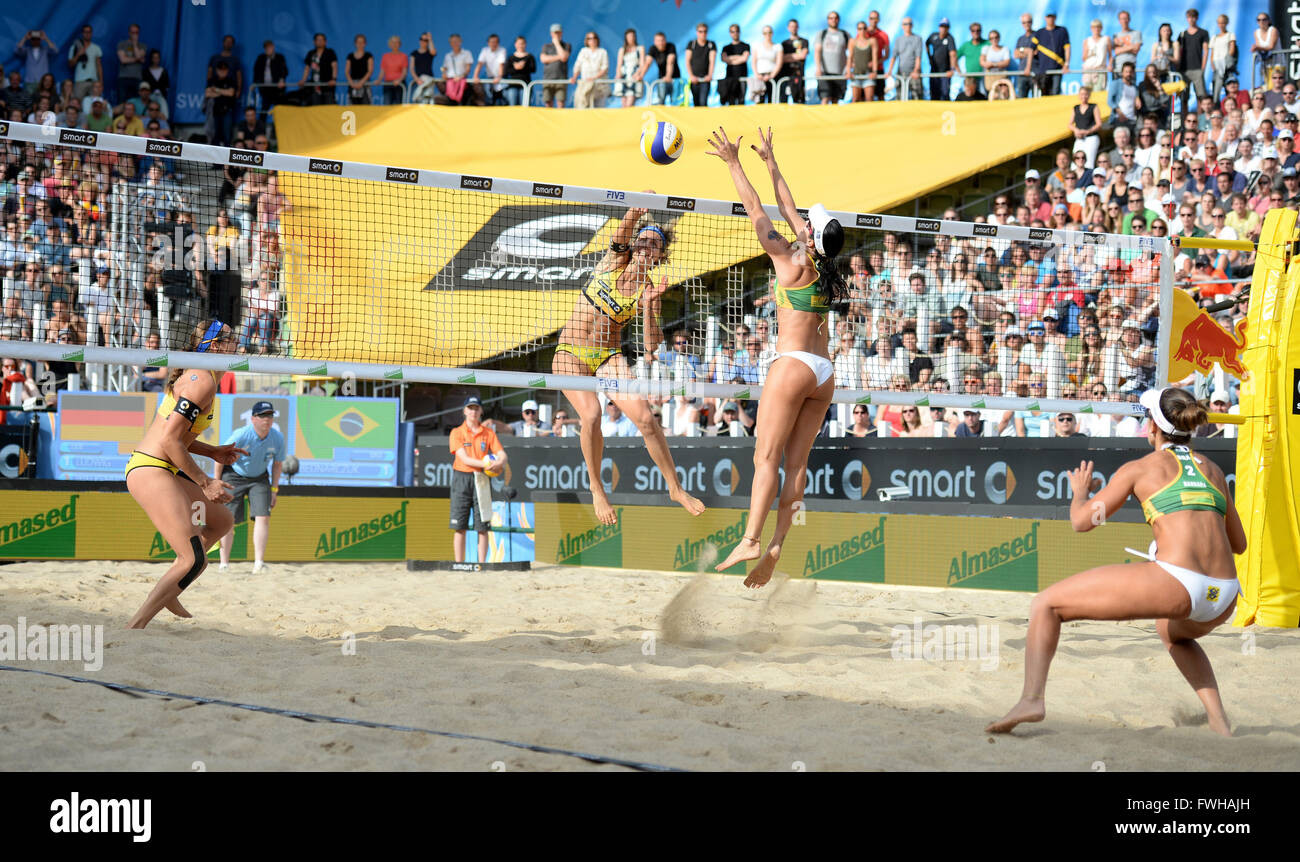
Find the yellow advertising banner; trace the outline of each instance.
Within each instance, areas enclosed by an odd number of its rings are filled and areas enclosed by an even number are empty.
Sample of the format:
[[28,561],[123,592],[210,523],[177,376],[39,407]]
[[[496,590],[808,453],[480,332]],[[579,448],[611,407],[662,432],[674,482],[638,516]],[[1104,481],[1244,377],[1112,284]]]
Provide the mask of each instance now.
[[[267,560],[291,562],[369,560],[450,559],[449,501],[441,498],[296,496],[281,496],[272,517]],[[73,492],[0,490],[0,559],[50,559],[173,560],[175,552],[129,495],[123,492]],[[234,560],[247,558],[247,525],[236,525]]]
[[[1066,521],[964,516],[891,515],[877,513],[809,512],[789,532],[777,571],[791,577],[935,587],[953,587],[1036,592],[1079,571],[1101,565],[1139,561],[1124,548],[1146,549],[1151,533],[1145,524],[1113,522],[1088,533],[1076,533]],[[711,509],[697,519],[674,507],[623,506],[618,527],[596,526],[588,504],[536,502],[538,561],[683,572],[708,571],[738,543],[748,521],[747,510]],[[728,574],[745,574],[753,564],[737,564]],[[770,539],[773,521],[770,517],[762,539]]]

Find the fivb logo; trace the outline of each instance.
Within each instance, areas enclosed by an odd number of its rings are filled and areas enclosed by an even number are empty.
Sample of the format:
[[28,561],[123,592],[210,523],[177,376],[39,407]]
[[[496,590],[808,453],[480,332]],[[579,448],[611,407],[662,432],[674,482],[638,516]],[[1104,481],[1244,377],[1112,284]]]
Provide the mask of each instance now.
[[79,793],[72,792],[69,799],[57,799],[51,802],[50,831],[54,833],[127,833],[132,835],[133,842],[140,843],[148,842],[151,837],[151,799],[82,799]]
[[314,158],[310,158],[308,167],[310,172],[334,175],[341,175],[343,167],[342,161]]
[[0,661],[81,661],[85,671],[99,671],[103,663],[103,625],[28,625],[25,617],[19,616],[16,626],[0,623]]
[[891,630],[892,637],[891,656],[895,661],[955,661],[959,660],[979,661],[981,670],[990,671],[998,667],[1000,642],[998,625],[922,625],[921,617],[915,617],[912,626],[896,625]]

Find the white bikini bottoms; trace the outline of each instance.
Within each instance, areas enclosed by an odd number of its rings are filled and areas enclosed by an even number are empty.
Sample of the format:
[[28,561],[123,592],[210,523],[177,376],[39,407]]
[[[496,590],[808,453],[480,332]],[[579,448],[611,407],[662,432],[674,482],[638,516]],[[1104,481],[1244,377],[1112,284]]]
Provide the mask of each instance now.
[[1212,621],[1225,612],[1231,606],[1239,592],[1239,582],[1235,579],[1212,578],[1204,574],[1157,559],[1153,561],[1180,582],[1188,593],[1191,600],[1191,612],[1188,619],[1200,622]]
[[806,364],[815,375],[817,386],[824,384],[833,374],[833,365],[829,359],[804,351],[789,351],[777,354],[777,358],[786,357],[794,358]]

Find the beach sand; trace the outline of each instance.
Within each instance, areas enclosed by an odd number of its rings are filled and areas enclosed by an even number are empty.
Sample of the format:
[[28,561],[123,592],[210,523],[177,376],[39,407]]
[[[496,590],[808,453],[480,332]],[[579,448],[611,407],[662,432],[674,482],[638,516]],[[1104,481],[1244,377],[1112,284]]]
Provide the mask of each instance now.
[[[86,672],[80,662],[10,661],[6,664],[240,702],[520,741],[693,770],[1300,770],[1300,705],[1293,682],[1300,659],[1300,632],[1223,627],[1201,640],[1214,664],[1237,739],[1222,741],[1206,728],[1202,708],[1166,654],[1150,622],[1066,624],[1048,685],[1048,720],[997,738],[981,731],[1015,702],[1021,687],[1028,594],[792,580],[749,592],[740,579],[537,565],[532,572],[479,573],[407,572],[402,564],[279,564],[255,577],[246,563],[219,574],[213,565],[183,596],[192,621],[161,613],[145,632],[123,628],[165,566],[122,562],[43,562],[0,566],[0,624],[103,624],[105,649],[102,669]],[[0,765],[9,770],[622,770],[562,755],[522,751],[495,743],[299,720],[220,706],[127,695],[97,686],[23,673],[0,672]],[[894,627],[915,625],[996,626],[997,659],[896,658]]]

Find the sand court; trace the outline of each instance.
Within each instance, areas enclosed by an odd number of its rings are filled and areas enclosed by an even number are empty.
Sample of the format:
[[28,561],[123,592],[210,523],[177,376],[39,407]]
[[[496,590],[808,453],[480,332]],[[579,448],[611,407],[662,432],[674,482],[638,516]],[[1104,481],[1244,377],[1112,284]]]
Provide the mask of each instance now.
[[[255,577],[244,564],[222,574],[210,568],[184,596],[194,620],[179,620],[164,611],[143,633],[125,630],[126,621],[164,570],[162,563],[46,562],[0,566],[1,623],[104,625],[103,667],[91,673],[76,661],[9,661],[5,664],[270,707],[503,739],[691,770],[1096,770],[1300,770],[1300,721],[1292,679],[1300,652],[1300,632],[1223,627],[1201,641],[1212,659],[1237,738],[1223,742],[1206,729],[1202,710],[1148,623],[1066,623],[1049,683],[1047,721],[995,739],[981,729],[1013,703],[1020,690],[1029,594],[795,580],[750,592],[738,578],[538,565],[525,573],[409,573],[401,564],[280,564]],[[496,743],[317,722],[148,696],[26,673],[0,672],[0,763],[10,770],[625,770],[560,754],[523,751]],[[902,632],[924,632],[928,625],[996,635],[996,656],[956,657],[910,650]]]

